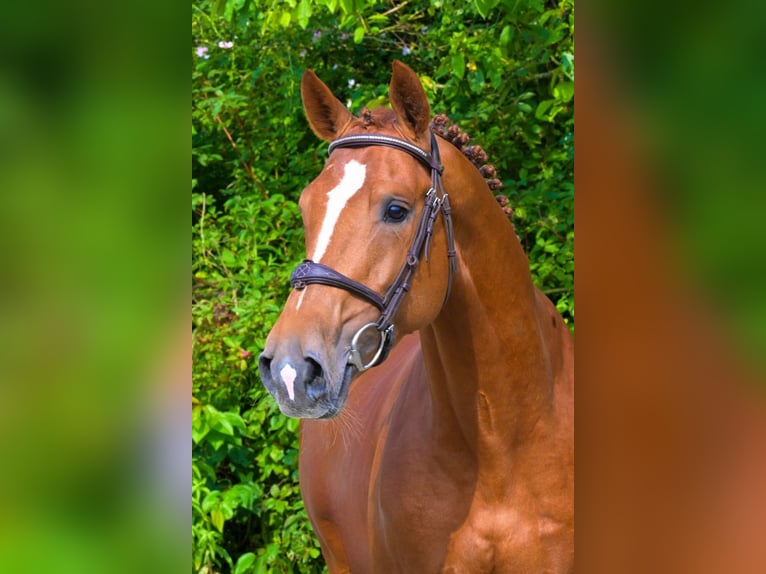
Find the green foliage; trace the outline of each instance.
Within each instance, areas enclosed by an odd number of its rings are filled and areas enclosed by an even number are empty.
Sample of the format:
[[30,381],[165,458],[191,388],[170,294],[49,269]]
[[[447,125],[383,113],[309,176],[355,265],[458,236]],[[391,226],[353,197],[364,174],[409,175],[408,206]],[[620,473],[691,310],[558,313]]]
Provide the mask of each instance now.
[[[320,554],[305,519],[297,485],[297,421],[283,417],[255,377],[254,360],[261,349],[270,324],[275,320],[286,292],[286,271],[300,252],[302,243],[300,217],[296,205],[277,192],[256,202],[228,191],[218,199],[203,192],[193,192],[193,249],[194,297],[193,301],[194,365],[192,436],[194,452],[193,475],[193,508],[194,571],[215,571],[223,565],[236,572],[319,571],[309,566]],[[294,570],[292,562],[306,567]]]
[[324,567],[301,502],[297,484],[297,422],[282,416],[258,380],[256,358],[287,294],[289,272],[303,255],[302,223],[296,202],[301,189],[322,169],[326,146],[309,131],[300,104],[299,83],[304,70],[311,67],[353,111],[385,103],[392,59],[401,59],[419,72],[435,113],[445,112],[487,150],[514,209],[516,230],[529,258],[534,279],[573,324],[573,0],[477,0],[471,4],[450,0],[376,3],[366,0],[195,0],[192,6],[192,227],[194,384],[193,389],[193,572],[322,572]]

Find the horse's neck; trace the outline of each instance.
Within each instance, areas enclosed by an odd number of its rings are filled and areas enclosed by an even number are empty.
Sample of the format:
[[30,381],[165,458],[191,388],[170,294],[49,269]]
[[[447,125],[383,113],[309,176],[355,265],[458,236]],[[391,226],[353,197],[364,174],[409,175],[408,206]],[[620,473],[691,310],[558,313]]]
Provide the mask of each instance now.
[[[480,178],[468,173],[467,179],[450,196],[453,206],[458,264],[453,290],[449,300],[435,322],[421,332],[434,409],[434,423],[445,433],[460,433],[467,444],[481,446],[479,439],[491,441],[483,446],[491,449],[494,442],[500,450],[525,438],[545,413],[550,411],[553,399],[553,368],[547,341],[551,339],[543,333],[541,309],[528,269],[528,262],[508,222]],[[551,328],[552,317],[545,317],[547,327]],[[468,199],[469,194],[481,194]]]

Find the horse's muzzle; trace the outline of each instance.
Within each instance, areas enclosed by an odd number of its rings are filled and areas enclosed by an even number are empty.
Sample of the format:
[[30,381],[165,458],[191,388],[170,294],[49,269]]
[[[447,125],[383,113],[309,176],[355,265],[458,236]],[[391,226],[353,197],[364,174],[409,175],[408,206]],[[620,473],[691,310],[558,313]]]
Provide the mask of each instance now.
[[337,415],[345,403],[351,375],[351,367],[346,368],[339,385],[333,385],[327,375],[327,370],[316,360],[310,357],[294,357],[288,356],[272,357],[263,352],[259,358],[259,370],[264,386],[276,400],[283,414],[290,417],[315,419],[322,418],[331,418]]

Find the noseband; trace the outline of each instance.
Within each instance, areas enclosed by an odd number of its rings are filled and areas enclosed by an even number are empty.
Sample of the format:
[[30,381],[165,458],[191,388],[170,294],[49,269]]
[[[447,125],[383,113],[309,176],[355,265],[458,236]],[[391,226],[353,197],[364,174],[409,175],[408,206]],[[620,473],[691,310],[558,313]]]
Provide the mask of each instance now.
[[[352,338],[348,362],[362,372],[384,361],[393,345],[395,340],[393,319],[405,295],[409,291],[412,278],[423,254],[428,262],[435,218],[442,213],[447,240],[447,253],[449,261],[449,280],[444,302],[449,298],[456,266],[454,240],[449,199],[442,186],[441,177],[443,171],[435,136],[431,133],[431,154],[404,140],[388,136],[372,134],[353,135],[340,138],[330,144],[328,154],[339,148],[356,148],[372,146],[390,147],[408,153],[431,170],[431,188],[426,192],[424,206],[416,231],[405,261],[396,278],[383,296],[362,284],[322,264],[306,259],[293,271],[290,281],[293,288],[300,291],[310,284],[321,284],[344,289],[374,305],[380,310],[381,314],[377,321],[364,324]],[[378,347],[373,357],[368,363],[364,363],[358,345],[362,333],[373,328],[377,329],[380,339]]]

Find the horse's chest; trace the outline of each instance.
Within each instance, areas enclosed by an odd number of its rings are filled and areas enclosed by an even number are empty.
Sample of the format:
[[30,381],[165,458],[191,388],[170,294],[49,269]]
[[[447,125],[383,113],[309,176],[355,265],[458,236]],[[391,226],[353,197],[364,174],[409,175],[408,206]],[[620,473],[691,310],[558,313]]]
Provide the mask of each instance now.
[[378,482],[373,491],[373,514],[372,549],[375,561],[386,572],[494,572],[567,572],[571,566],[569,525],[540,514],[538,502],[523,487],[501,500],[488,498],[483,495],[483,481],[475,461],[456,452],[449,459],[430,458],[414,447],[399,451],[379,468]]
[[475,462],[457,452],[448,457],[436,456],[416,440],[398,442],[394,439],[387,450],[373,476],[371,487],[371,535],[373,556],[381,571],[398,572],[437,572],[447,550],[450,533],[459,528],[470,511],[477,473]]
[[512,503],[499,505],[474,505],[464,524],[450,536],[450,541],[441,572],[490,572],[500,574],[535,572],[540,573],[569,573],[572,567],[571,540],[565,524],[518,510]]
[[570,540],[561,524],[555,523],[546,524],[538,517],[514,512],[511,504],[494,506],[478,504],[475,499],[454,498],[421,505],[407,504],[405,498],[399,505],[392,501],[387,511],[382,509],[373,547],[377,565],[384,567],[377,571],[396,572],[491,573],[495,574],[537,572],[558,573],[569,572],[571,567]]

